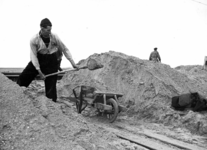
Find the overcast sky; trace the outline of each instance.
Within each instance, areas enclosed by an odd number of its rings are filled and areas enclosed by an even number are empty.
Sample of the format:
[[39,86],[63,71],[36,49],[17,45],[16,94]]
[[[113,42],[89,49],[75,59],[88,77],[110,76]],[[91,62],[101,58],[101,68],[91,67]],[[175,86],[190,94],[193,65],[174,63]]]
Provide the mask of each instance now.
[[[119,52],[142,59],[148,59],[154,47],[157,47],[163,63],[175,67],[181,65],[203,65],[204,56],[207,56],[207,0],[0,0],[0,63],[0,67],[25,67],[30,60],[30,50],[29,41],[40,29],[40,21],[44,18],[49,18],[53,25],[52,32],[57,34],[69,49],[76,63],[80,60],[86,58],[95,53],[103,53],[111,50]],[[71,67],[71,64],[64,58],[62,63],[62,67]]]

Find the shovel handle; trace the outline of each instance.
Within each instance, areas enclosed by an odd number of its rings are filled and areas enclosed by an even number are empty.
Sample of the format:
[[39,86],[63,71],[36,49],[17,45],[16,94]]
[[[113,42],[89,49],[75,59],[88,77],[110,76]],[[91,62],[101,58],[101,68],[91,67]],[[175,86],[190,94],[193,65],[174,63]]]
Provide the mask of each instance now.
[[[89,59],[86,66],[84,66],[78,69],[86,69],[93,70],[98,69],[103,67],[103,65],[96,63],[98,62],[94,59]],[[51,76],[56,75],[62,73],[66,73],[64,72],[79,70],[77,69],[73,68],[71,69],[65,70],[53,73],[46,75],[45,78]]]
[[[72,69],[69,69],[57,72],[46,75],[45,74],[45,78],[46,78],[50,76],[56,75],[62,73],[64,73],[70,71],[74,71],[79,70],[75,68],[70,68]],[[85,69],[88,68],[86,67],[88,66],[84,66],[82,67],[78,69]]]
[[46,75],[45,74],[45,78],[49,77],[50,76],[56,75],[61,73],[65,73],[65,72],[77,70],[78,69],[69,69],[65,70],[53,73]]

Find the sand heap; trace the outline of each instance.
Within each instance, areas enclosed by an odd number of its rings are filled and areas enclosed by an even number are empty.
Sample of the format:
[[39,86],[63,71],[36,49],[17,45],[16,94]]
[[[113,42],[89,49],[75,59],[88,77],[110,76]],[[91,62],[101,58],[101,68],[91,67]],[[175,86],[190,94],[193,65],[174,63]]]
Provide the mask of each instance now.
[[[58,95],[61,97],[68,97],[72,92],[72,88],[80,84],[93,86],[104,91],[112,91],[124,94],[123,98],[118,101],[128,109],[122,113],[126,115],[125,120],[132,120],[136,122],[142,121],[167,125],[188,129],[192,132],[203,135],[207,135],[207,112],[195,112],[187,110],[183,112],[176,111],[170,108],[171,102],[171,97],[181,94],[192,92],[198,92],[204,96],[207,96],[206,90],[207,88],[207,72],[203,70],[201,66],[180,66],[174,69],[167,65],[158,63],[154,63],[147,60],[142,60],[135,57],[129,56],[120,53],[109,51],[111,52],[100,54],[95,54],[89,57],[99,61],[105,66],[101,69],[91,71],[86,69],[77,71],[68,72],[61,81],[58,88]],[[87,149],[138,149],[137,145],[119,139],[113,134],[107,131],[103,128],[86,120],[85,117],[77,113],[74,106],[66,107],[65,105],[53,103],[44,96],[44,86],[40,84],[33,84],[27,89],[22,88],[12,81],[7,78],[1,73],[0,75],[0,150],[26,150],[55,149],[66,150]],[[88,59],[80,61],[80,65],[85,65]],[[120,123],[123,120],[118,119]]]
[[81,150],[90,149],[88,150],[103,149],[138,149],[138,146],[126,141],[122,140],[118,138],[113,134],[107,131],[102,128],[91,123],[86,122],[82,115],[78,115],[73,109],[72,107],[65,107],[65,105],[58,104],[54,103],[41,94],[38,96],[37,92],[37,88],[42,86],[35,85],[36,88],[30,87],[26,89],[20,87],[15,83],[4,76],[5,75],[0,74],[0,141],[0,150],[60,150]]
[[100,62],[105,66],[101,69],[91,71],[86,69],[84,70],[70,72],[65,75],[62,81],[62,95],[68,96],[72,93],[71,89],[77,85],[84,84],[82,85],[96,86],[99,90],[112,91],[123,93],[124,97],[119,101],[128,108],[127,112],[128,116],[132,117],[138,120],[142,119],[142,120],[176,126],[187,128],[192,132],[195,132],[201,134],[207,134],[207,112],[201,112],[201,113],[189,111],[179,112],[170,108],[171,102],[171,97],[190,92],[199,92],[202,96],[207,96],[207,72],[201,70],[201,66],[193,70],[194,74],[202,72],[204,74],[200,77],[191,74],[191,76],[178,70],[182,67],[176,69],[172,68],[168,65],[159,63],[154,63],[150,61],[142,59],[111,51],[106,53],[91,55],[88,59],[80,61],[81,66],[85,64],[89,58],[93,58]]

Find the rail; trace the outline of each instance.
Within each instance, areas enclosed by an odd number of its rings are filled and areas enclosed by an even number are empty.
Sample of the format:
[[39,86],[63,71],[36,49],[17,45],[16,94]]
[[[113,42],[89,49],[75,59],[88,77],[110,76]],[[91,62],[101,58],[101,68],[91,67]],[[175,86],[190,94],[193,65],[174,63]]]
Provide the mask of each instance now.
[[[19,72],[0,72],[3,74],[8,78],[14,81],[16,81],[21,73]],[[62,73],[58,74],[58,80],[61,80],[63,76],[65,73]],[[40,80],[40,76],[38,74],[36,78],[34,79],[39,80]]]

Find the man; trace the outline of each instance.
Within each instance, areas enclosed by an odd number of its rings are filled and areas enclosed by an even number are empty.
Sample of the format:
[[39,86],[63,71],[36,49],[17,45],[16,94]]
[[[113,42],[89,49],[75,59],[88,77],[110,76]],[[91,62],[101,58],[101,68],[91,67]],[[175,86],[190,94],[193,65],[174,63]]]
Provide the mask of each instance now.
[[157,47],[156,49],[155,47],[153,52],[151,52],[149,59],[151,61],[157,62],[161,62],[161,60],[158,50],[157,52]]
[[73,67],[79,69],[79,68],[74,62],[71,55],[69,50],[68,49],[62,42],[59,37],[55,34],[51,33],[52,25],[52,24],[49,19],[46,18],[41,21],[40,26],[41,29],[38,34],[35,35],[30,41],[30,48],[31,46],[30,54],[30,58],[31,60],[23,71],[20,75],[17,81],[18,86],[23,86],[28,87],[38,74],[42,78],[40,79],[44,79],[45,85],[45,89],[46,97],[53,100],[55,103],[57,99],[56,82],[57,84],[57,75],[55,75],[45,78],[45,75],[57,72],[60,66],[60,62],[62,57],[62,52],[65,56],[70,62]]

